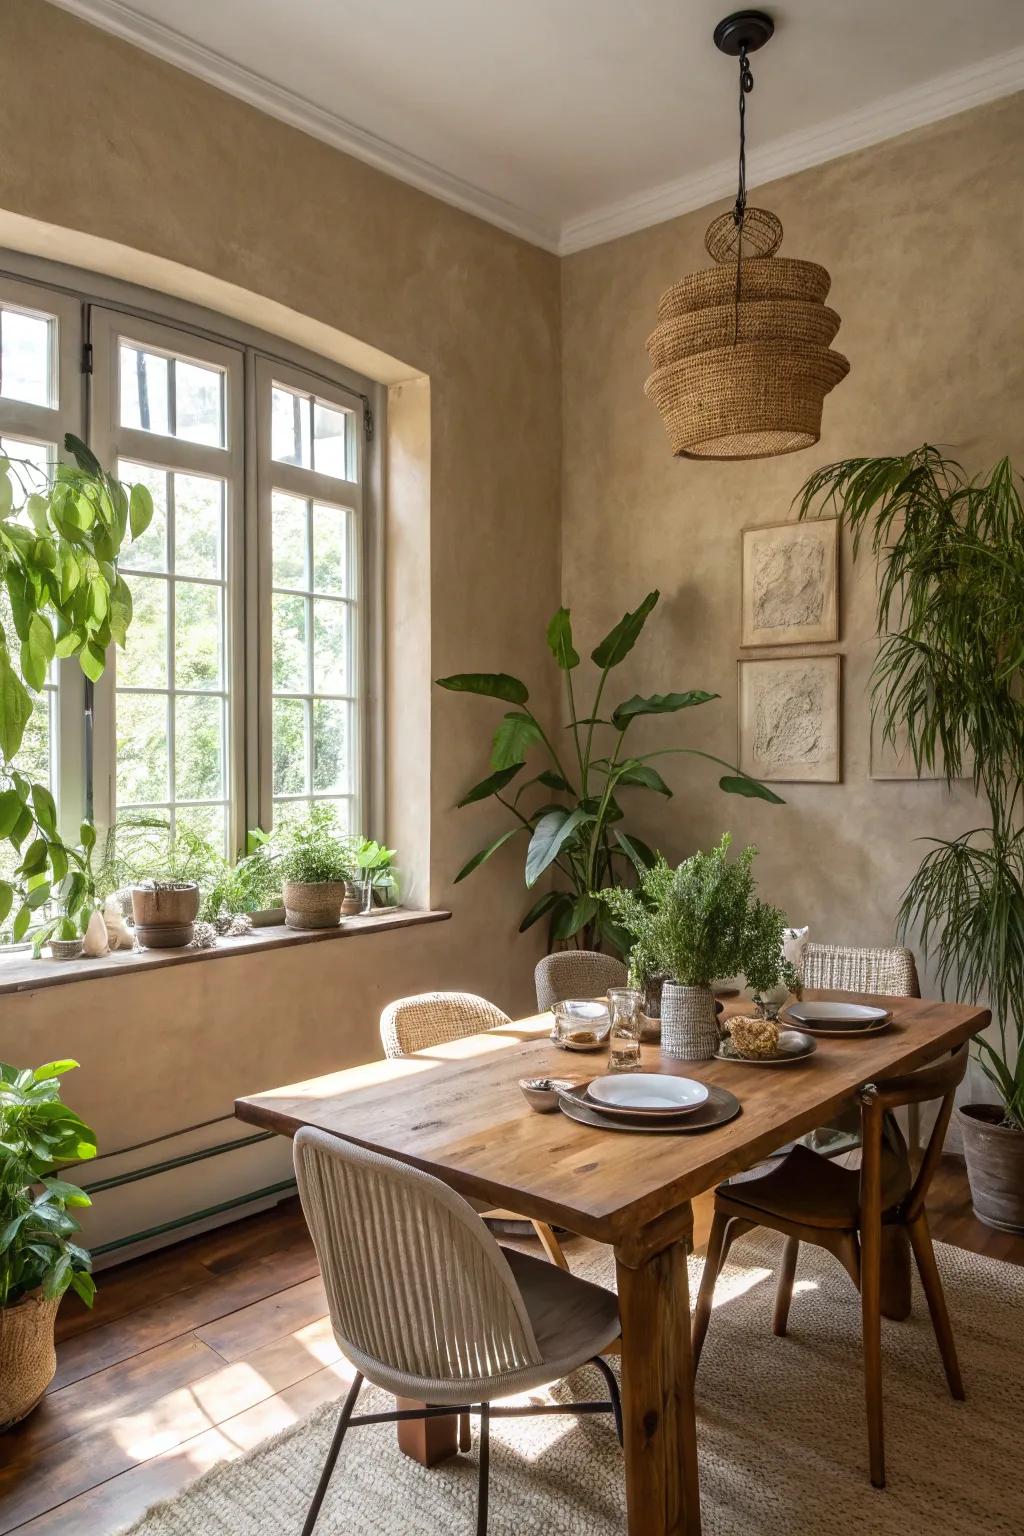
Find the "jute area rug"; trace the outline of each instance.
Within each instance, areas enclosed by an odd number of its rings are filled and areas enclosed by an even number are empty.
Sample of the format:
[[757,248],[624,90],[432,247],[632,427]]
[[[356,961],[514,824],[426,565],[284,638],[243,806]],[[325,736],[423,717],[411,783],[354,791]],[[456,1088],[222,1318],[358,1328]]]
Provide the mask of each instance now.
[[[868,1483],[857,1296],[844,1273],[823,1251],[802,1248],[787,1340],[774,1339],[769,1322],[780,1241],[763,1231],[737,1243],[722,1279],[697,1382],[703,1529],[708,1536],[1019,1536],[1024,1526],[1024,1270],[943,1245],[936,1248],[965,1373],[966,1403],[949,1398],[922,1296],[916,1292],[912,1321],[883,1326],[888,1490],[876,1492]],[[622,1463],[610,1416],[578,1420],[558,1417],[492,1423],[490,1536],[620,1536],[626,1527]],[[174,1500],[154,1508],[131,1529],[131,1536],[290,1536],[300,1530],[337,1418],[332,1404],[244,1457],[216,1467]],[[475,1530],[476,1450],[428,1471],[398,1453],[393,1426],[357,1428],[347,1436],[317,1528],[317,1536],[468,1536]],[[559,1400],[602,1396],[600,1378],[588,1367],[550,1393]],[[611,1255],[602,1249],[575,1267],[588,1278],[613,1285]],[[357,1412],[389,1407],[383,1394],[365,1387]],[[691,1260],[691,1286],[695,1293],[701,1265]]]

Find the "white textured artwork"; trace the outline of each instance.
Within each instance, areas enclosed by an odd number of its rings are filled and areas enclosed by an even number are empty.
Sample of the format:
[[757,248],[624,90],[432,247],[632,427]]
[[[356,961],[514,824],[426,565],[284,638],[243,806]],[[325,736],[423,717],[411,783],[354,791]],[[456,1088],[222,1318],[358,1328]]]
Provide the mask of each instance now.
[[766,781],[838,782],[839,776],[839,656],[739,661],[739,703],[740,763],[743,771]]
[[838,638],[837,611],[837,521],[833,519],[744,530],[743,539],[742,610],[741,643],[745,646],[833,641]]

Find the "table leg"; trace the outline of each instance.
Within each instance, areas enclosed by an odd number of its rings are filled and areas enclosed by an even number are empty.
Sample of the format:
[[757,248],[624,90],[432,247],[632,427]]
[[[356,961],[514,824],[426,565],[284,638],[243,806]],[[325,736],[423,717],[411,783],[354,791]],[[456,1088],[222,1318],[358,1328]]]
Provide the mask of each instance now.
[[701,1532],[686,1252],[688,1234],[676,1235],[668,1245],[643,1253],[641,1237],[616,1247],[617,1276],[622,1334],[622,1393],[628,1536],[699,1536]]
[[[458,1453],[459,1448],[459,1422],[457,1414],[426,1419],[399,1421],[396,1426],[399,1448],[408,1456],[428,1468]],[[425,1404],[412,1400],[396,1398],[396,1407],[399,1411],[423,1408]]]

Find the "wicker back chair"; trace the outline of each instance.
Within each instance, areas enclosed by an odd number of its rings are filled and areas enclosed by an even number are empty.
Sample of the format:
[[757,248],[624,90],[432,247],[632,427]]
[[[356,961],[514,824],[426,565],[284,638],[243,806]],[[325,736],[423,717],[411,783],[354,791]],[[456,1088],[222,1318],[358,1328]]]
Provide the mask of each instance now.
[[[599,1355],[619,1338],[618,1310],[615,1295],[531,1257],[501,1250],[471,1206],[443,1182],[410,1166],[309,1127],[299,1130],[293,1145],[296,1175],[303,1208],[318,1256],[336,1340],[356,1371],[303,1533],[312,1532],[345,1432],[354,1423],[432,1416],[442,1406],[449,1414],[479,1412],[481,1437],[478,1532],[486,1529],[488,1425],[493,1399],[530,1391],[593,1360],[600,1368],[611,1393],[606,1403],[558,1405],[561,1413],[612,1411],[620,1425],[615,1377]],[[424,1404],[423,1408],[352,1418],[364,1377],[396,1397]]]
[[817,989],[830,989],[897,997],[919,997],[920,993],[917,971],[913,952],[902,946],[880,947],[856,947],[827,944],[809,943],[803,952],[803,980],[806,987]]
[[592,951],[571,949],[544,956],[535,968],[535,981],[538,1010],[542,1012],[553,1007],[555,1003],[571,998],[587,998],[601,996],[611,987],[624,987],[627,982],[627,968],[621,961],[611,956]]
[[[385,1007],[380,1020],[380,1033],[386,1057],[396,1058],[479,1033],[510,1022],[509,1016],[489,1001],[474,994],[459,992],[430,992],[397,1000]],[[568,1271],[569,1266],[558,1237],[548,1223],[536,1218],[530,1223],[550,1261]],[[473,1208],[479,1212],[492,1211],[486,1202],[473,1200]]]

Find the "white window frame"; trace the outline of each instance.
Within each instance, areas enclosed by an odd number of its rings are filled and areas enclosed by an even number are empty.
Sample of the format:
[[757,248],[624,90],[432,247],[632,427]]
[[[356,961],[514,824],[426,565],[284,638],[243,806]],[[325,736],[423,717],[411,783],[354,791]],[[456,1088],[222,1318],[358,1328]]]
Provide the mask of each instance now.
[[[245,383],[243,351],[185,331],[115,310],[92,306],[89,315],[93,363],[90,447],[104,465],[114,465],[119,459],[152,464],[159,469],[216,476],[226,482],[225,601],[226,652],[223,661],[223,692],[227,695],[224,773],[228,850],[245,849],[245,701],[244,592]],[[225,447],[214,447],[155,432],[123,426],[120,420],[120,343],[144,345],[146,350],[220,368],[225,372]],[[117,646],[111,645],[104,673],[95,686],[93,745],[93,815],[98,828],[109,829],[117,817],[116,754]],[[170,707],[177,695],[193,692],[176,688],[170,653],[175,628],[168,612],[168,673],[166,689],[146,690],[167,693]],[[174,736],[168,743],[170,808],[196,803],[174,797]],[[177,580],[201,578],[176,578],[172,569],[168,574],[169,593]]]
[[[47,407],[0,396],[0,436],[55,446],[58,462],[74,463],[73,457],[63,447],[66,432],[84,439],[84,394],[82,368],[83,305],[80,299],[32,282],[26,282],[0,272],[0,304],[56,320],[56,340],[52,360],[57,376],[57,404]],[[51,787],[57,803],[59,829],[66,840],[77,843],[80,825],[86,812],[85,729],[85,680],[76,657],[57,662],[55,700],[50,712]]]

